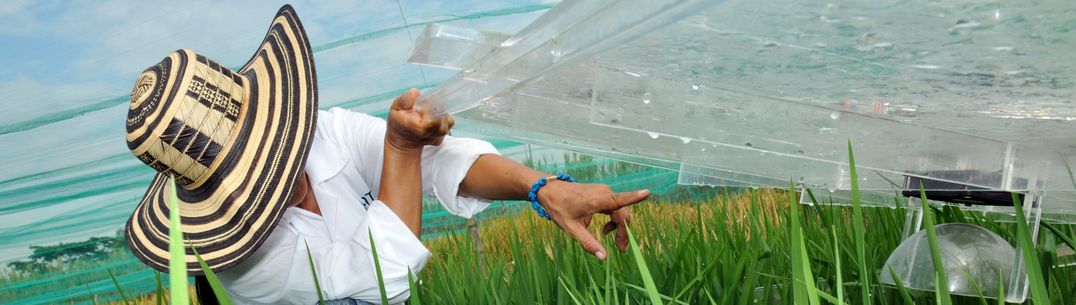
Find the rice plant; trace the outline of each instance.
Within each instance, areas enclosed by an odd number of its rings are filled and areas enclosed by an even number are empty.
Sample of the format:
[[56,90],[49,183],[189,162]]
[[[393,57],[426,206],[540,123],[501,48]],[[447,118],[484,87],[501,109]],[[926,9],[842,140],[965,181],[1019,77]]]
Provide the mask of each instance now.
[[[431,303],[526,304],[539,303],[596,304],[655,303],[647,287],[647,274],[652,279],[662,303],[691,304],[793,304],[797,280],[815,283],[817,295],[830,303],[865,304],[859,290],[867,289],[873,304],[929,304],[940,300],[935,296],[877,284],[865,287],[857,281],[847,282],[838,278],[865,272],[856,268],[853,226],[848,207],[823,204],[817,209],[802,209],[798,212],[806,224],[819,224],[824,215],[832,215],[832,228],[810,225],[802,225],[805,257],[813,276],[794,276],[795,265],[789,225],[794,214],[788,212],[799,204],[777,199],[789,195],[788,191],[764,190],[741,196],[716,198],[709,204],[654,202],[635,209],[633,231],[641,256],[611,253],[605,263],[590,258],[561,233],[528,213],[484,222],[480,231],[488,252],[489,275],[478,274],[478,259],[471,243],[462,232],[429,242],[434,258],[420,276],[423,280],[415,295]],[[885,208],[863,208],[863,218],[868,230],[863,242],[880,254],[877,259],[865,262],[867,272],[880,272],[886,256],[902,239],[903,210]],[[1072,278],[1073,267],[1050,268],[1052,276]],[[952,304],[980,304],[980,299],[952,296]],[[744,196],[761,198],[754,209],[741,209],[752,201]],[[637,263],[644,262],[649,270],[645,274]],[[1060,300],[1062,296],[1051,293],[1050,298]],[[997,222],[987,217],[983,222]]]
[[170,256],[169,273],[171,292],[170,297],[172,304],[180,304],[185,305],[189,303],[189,295],[187,292],[188,277],[187,279],[185,252],[185,244],[181,228],[179,212],[179,207],[176,192],[177,186],[173,178],[169,188],[169,203],[170,219],[169,234],[170,238],[169,243]]
[[[481,257],[461,232],[428,243],[435,254],[416,295],[440,303],[486,303],[511,304],[552,303],[584,304],[637,303],[730,304],[788,303],[820,304],[822,300],[835,304],[985,304],[987,298],[951,297],[943,284],[930,294],[908,290],[898,279],[896,287],[877,284],[877,276],[883,263],[888,254],[901,242],[905,207],[897,197],[892,208],[861,207],[858,189],[853,182],[851,207],[817,201],[809,190],[800,195],[794,191],[766,190],[716,196],[703,201],[659,201],[643,204],[634,210],[639,247],[628,256],[613,253],[605,263],[590,259],[556,230],[528,213],[484,222],[480,234],[488,256]],[[935,222],[969,222],[998,231],[1013,245],[1020,239],[1031,240],[1027,230],[1011,230],[1027,223],[1018,218],[1016,225],[1002,220],[1008,216],[962,211],[951,206],[934,207],[921,198],[929,233]],[[1072,267],[1054,264],[1042,268],[1050,275],[1043,279],[1062,286],[1053,291],[1072,291]],[[1045,304],[1066,298],[1060,293],[1033,293],[1027,303]],[[472,273],[482,259],[495,271],[483,276]],[[811,196],[814,208],[800,209],[796,195]],[[1061,238],[1070,238],[1061,229],[1050,229]],[[857,181],[851,152],[851,181]],[[939,281],[947,277],[941,268],[937,268]],[[845,274],[851,274],[857,281],[845,282]],[[935,239],[933,255],[939,255]],[[656,291],[648,288],[651,281],[655,283]],[[1049,243],[1049,238],[1041,238],[1040,244]],[[505,300],[503,294],[510,294],[516,297]],[[483,286],[461,285],[479,282]],[[1072,226],[1046,225],[1055,228]]]
[[[575,242],[544,220],[505,204],[505,209],[491,208],[479,217],[477,233],[464,230],[464,223],[445,224],[439,235],[424,241],[434,254],[424,271],[411,274],[411,304],[794,304],[860,304],[925,304],[949,302],[956,304],[1003,304],[998,300],[943,295],[942,291],[923,292],[911,290],[899,281],[892,287],[877,282],[885,259],[901,240],[907,207],[896,197],[891,208],[865,207],[853,201],[851,206],[838,205],[808,190],[802,192],[770,189],[729,191],[699,187],[681,187],[633,208],[631,251],[610,253],[604,263],[583,252]],[[990,229],[1021,249],[1032,281],[1032,294],[1026,304],[1073,304],[1076,293],[1076,260],[1071,253],[1076,226],[1045,223],[1037,241],[1032,242],[1021,218],[1013,222],[1011,216],[961,210],[948,205],[920,205],[936,223],[968,222]],[[115,271],[115,276],[102,276],[108,286],[75,287],[92,296],[79,301],[122,304],[126,301],[135,304],[185,304],[196,299],[189,288],[169,289],[184,286],[187,281],[158,280],[148,295],[133,296],[141,291],[123,287],[122,274],[129,270],[103,269]],[[636,166],[613,165],[582,157],[566,157],[567,162],[550,166],[549,172],[563,166],[586,172],[591,181],[614,181],[617,177],[661,175]],[[798,196],[807,196],[816,204],[800,206]],[[471,235],[476,233],[484,248],[480,252]],[[221,286],[212,285],[219,298],[226,297]],[[593,220],[601,224],[603,215]]]

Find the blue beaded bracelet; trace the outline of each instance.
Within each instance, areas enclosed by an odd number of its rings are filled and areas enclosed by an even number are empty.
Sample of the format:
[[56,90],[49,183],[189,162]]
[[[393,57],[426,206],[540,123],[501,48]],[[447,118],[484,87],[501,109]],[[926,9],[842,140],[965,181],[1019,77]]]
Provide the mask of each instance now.
[[567,174],[559,173],[557,175],[553,176],[539,178],[538,181],[533,184],[529,193],[528,192],[528,197],[531,203],[531,207],[537,212],[539,216],[551,221],[551,218],[548,214],[542,207],[539,202],[537,196],[537,192],[550,181],[559,180],[576,183],[576,180]]

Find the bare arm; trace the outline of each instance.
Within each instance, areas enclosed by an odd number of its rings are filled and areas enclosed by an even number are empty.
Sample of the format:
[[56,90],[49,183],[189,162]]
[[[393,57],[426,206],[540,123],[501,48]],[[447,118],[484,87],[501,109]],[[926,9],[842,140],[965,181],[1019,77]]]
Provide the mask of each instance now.
[[[616,242],[621,252],[627,248],[627,232],[624,228],[630,218],[629,206],[645,199],[649,194],[649,190],[619,193],[614,193],[607,185],[595,184],[569,183],[562,181],[552,181],[538,191],[538,200],[561,229],[575,238],[585,250],[604,260],[606,251],[600,242],[587,230],[593,214],[600,213],[611,215],[611,220],[603,226],[603,234],[617,230]],[[460,187],[460,194],[464,196],[498,200],[526,200],[532,184],[542,177],[550,176],[498,155],[481,155],[469,170]]]
[[396,99],[393,103],[388,117],[384,149],[384,157],[379,192],[379,199],[402,220],[416,236],[420,236],[421,230],[422,198],[422,185],[421,160],[422,148],[426,145],[439,145],[454,123],[451,117],[431,118],[424,112],[414,109],[413,105],[419,94],[417,89],[411,89]]
[[[395,100],[389,112],[379,199],[399,217],[417,237],[421,232],[421,150],[426,145],[439,145],[454,123],[450,116],[431,118],[423,110],[414,108],[414,103],[418,96],[418,90],[412,89]],[[620,193],[615,193],[606,185],[551,181],[538,192],[538,200],[560,228],[577,240],[584,249],[600,259],[606,259],[606,249],[587,229],[594,213],[610,214],[611,220],[603,226],[603,234],[618,231],[616,242],[621,251],[626,249],[628,241],[625,227],[630,218],[629,206],[643,200],[650,195],[648,190]],[[532,184],[540,178],[548,175],[526,167],[512,160],[496,155],[482,155],[472,165],[460,186],[460,195],[497,200],[501,199],[526,200]]]
[[421,149],[415,151],[397,149],[386,143],[384,157],[383,169],[379,191],[379,199],[403,221],[416,236],[420,236],[422,206],[421,175],[420,161],[421,155]]
[[479,198],[491,200],[527,200],[527,196],[531,186],[538,178],[546,177],[550,175],[529,168],[510,159],[496,155],[481,155],[471,167],[460,186],[460,196]]

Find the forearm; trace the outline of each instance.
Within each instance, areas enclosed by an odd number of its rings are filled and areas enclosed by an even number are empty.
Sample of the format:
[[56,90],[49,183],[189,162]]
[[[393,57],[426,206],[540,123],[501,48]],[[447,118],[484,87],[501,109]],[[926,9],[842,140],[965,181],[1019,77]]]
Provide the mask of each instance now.
[[[569,183],[557,180],[550,182],[538,192],[538,200],[556,225],[575,238],[585,250],[603,261],[606,257],[606,251],[601,242],[588,230],[592,215],[599,213],[610,215],[610,221],[602,227],[603,232],[617,231],[616,244],[622,252],[629,246],[626,225],[630,217],[630,212],[626,207],[645,199],[649,194],[648,190],[619,193],[614,193],[609,186],[601,184]],[[460,186],[460,195],[496,200],[526,200],[531,187],[538,179],[547,175],[506,158],[496,155],[481,155],[472,166]]]
[[470,168],[460,186],[459,194],[463,196],[479,198],[490,200],[527,200],[527,196],[531,186],[537,179],[548,175],[525,166],[517,162],[499,155],[487,154],[479,157]]
[[420,162],[421,158],[421,149],[398,149],[386,141],[384,151],[384,157],[378,198],[403,221],[416,236],[420,236],[422,207],[422,178]]

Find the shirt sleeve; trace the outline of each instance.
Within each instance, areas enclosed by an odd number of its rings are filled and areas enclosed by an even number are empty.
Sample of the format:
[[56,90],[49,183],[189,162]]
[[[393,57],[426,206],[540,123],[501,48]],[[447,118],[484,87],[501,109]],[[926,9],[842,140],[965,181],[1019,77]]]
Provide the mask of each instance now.
[[[366,217],[361,217],[352,239],[333,241],[329,238],[329,228],[314,215],[296,208],[289,208],[285,213],[284,218],[267,241],[250,257],[231,269],[219,272],[218,275],[236,304],[311,304],[316,302],[318,296],[314,288],[313,274],[310,269],[310,260],[314,264],[321,290],[327,299],[354,298],[374,303],[380,303],[381,298],[376,269],[380,267],[387,297],[392,304],[401,304],[409,298],[409,271],[416,274],[423,268],[431,254],[398,217],[380,201],[375,201],[366,212]],[[378,264],[374,264],[373,246],[377,248]]]
[[[486,208],[491,203],[487,200],[459,196],[459,187],[471,166],[482,154],[499,154],[492,144],[481,140],[446,136],[442,144],[438,146],[428,146],[424,148],[421,161],[423,193],[427,196],[434,196],[449,213],[469,218]],[[355,165],[365,181],[369,184],[376,198],[380,187],[381,173],[383,169],[384,143],[386,123],[383,119],[339,108],[334,108],[329,111],[335,118],[334,128],[338,130],[338,140],[348,148]]]
[[[323,258],[322,270],[328,270],[329,277],[325,281],[335,286],[331,288],[336,292],[351,291],[358,292],[351,297],[374,303],[380,303],[380,292],[376,276],[379,266],[387,295],[391,304],[402,303],[408,299],[410,294],[409,272],[416,274],[423,268],[431,254],[421,242],[408,228],[399,217],[380,201],[376,201],[367,209],[367,214],[351,242],[335,243],[325,249],[319,256]],[[376,247],[378,263],[374,264],[373,248]],[[339,272],[343,270],[350,270],[350,272]]]

